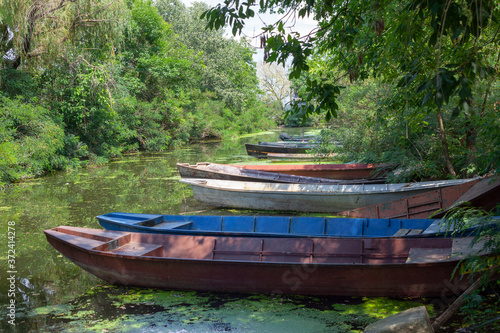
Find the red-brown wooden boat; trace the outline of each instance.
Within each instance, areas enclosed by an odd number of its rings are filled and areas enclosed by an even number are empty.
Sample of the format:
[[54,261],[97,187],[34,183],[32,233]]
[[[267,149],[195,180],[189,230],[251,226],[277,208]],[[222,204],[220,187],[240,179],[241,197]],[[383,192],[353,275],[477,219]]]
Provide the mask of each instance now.
[[193,165],[186,163],[177,163],[178,171],[182,178],[200,178],[226,180],[246,181],[280,183],[291,183],[314,184],[324,183],[335,184],[375,184],[385,183],[385,178],[373,179],[356,179],[352,180],[310,177],[272,172],[260,171],[251,169],[247,169],[234,165],[220,164],[205,162],[200,162]]
[[453,254],[460,252],[470,244],[471,238],[444,239],[440,238],[413,239],[409,238],[346,239],[342,238],[276,238],[168,235],[124,232],[62,226],[45,231],[47,239],[52,246],[77,265],[107,282],[125,285],[160,288],[212,291],[350,296],[378,296],[405,297],[442,296],[452,291],[447,287],[451,284],[455,290],[463,290],[470,285],[468,280],[457,275],[449,282],[453,271],[461,257]]
[[352,180],[353,179],[364,179],[384,177],[389,169],[389,165],[375,164],[266,164],[262,165],[238,165],[238,167],[255,170],[280,173],[303,176],[338,179]]
[[[476,207],[482,208],[488,211],[494,208],[500,201],[500,179],[486,178],[482,179],[473,180],[469,182],[453,186],[438,189],[410,197],[368,206],[342,212],[338,213],[338,215],[350,217],[363,218],[404,218],[417,219],[428,218],[432,216],[437,218],[443,217],[450,208],[464,202],[469,202]],[[432,215],[440,210],[443,212]]]

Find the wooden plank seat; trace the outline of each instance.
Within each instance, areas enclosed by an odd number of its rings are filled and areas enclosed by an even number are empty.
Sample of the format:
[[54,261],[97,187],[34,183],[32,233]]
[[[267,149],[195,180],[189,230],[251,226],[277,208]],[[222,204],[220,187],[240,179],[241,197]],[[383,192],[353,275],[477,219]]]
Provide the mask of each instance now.
[[412,235],[417,235],[422,233],[423,231],[423,229],[400,229],[392,236],[397,237]]
[[163,247],[162,245],[143,243],[129,242],[111,251],[112,253],[120,255],[146,256],[160,256],[163,252]]
[[451,256],[451,248],[411,248],[409,252],[408,257],[405,263],[423,263],[441,261],[450,260]]

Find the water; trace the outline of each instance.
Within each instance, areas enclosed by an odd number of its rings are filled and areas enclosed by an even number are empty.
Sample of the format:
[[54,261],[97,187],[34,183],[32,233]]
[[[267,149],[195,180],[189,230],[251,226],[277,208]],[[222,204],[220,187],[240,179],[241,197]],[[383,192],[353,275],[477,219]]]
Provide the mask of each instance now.
[[234,163],[255,160],[247,156],[243,142],[274,141],[281,131],[275,131],[263,135],[222,142],[205,143],[163,153],[147,155],[129,155],[97,167],[58,173],[18,184],[0,193],[1,252],[0,283],[1,320],[0,331],[25,332],[218,332],[222,331],[245,332],[345,332],[361,330],[370,322],[419,304],[408,300],[315,297],[212,293],[131,288],[110,285],[77,267],[47,244],[43,231],[60,225],[100,228],[94,216],[115,211],[162,214],[198,213],[207,214],[249,214],[253,212],[215,209],[193,199],[191,190],[180,182],[175,163],[182,162],[193,163],[207,161],[218,163]]

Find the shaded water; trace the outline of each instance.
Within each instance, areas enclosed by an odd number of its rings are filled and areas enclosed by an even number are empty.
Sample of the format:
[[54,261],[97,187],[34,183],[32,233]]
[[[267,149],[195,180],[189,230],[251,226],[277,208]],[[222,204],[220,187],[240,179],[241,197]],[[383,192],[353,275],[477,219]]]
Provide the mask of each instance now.
[[294,296],[253,295],[143,289],[109,285],[84,271],[63,257],[46,242],[43,230],[62,225],[100,228],[94,216],[115,211],[162,214],[196,213],[211,214],[253,214],[247,211],[217,210],[193,199],[191,190],[185,185],[178,182],[180,178],[175,166],[177,162],[202,162],[233,163],[254,160],[247,156],[243,143],[276,140],[279,130],[259,137],[249,137],[231,141],[200,144],[159,154],[145,155],[129,155],[101,166],[75,171],[59,173],[19,184],[0,192],[1,253],[0,298],[0,331],[35,332],[215,332],[223,331],[246,332],[345,332],[362,330],[368,323],[419,304],[402,300],[347,298],[349,299]]

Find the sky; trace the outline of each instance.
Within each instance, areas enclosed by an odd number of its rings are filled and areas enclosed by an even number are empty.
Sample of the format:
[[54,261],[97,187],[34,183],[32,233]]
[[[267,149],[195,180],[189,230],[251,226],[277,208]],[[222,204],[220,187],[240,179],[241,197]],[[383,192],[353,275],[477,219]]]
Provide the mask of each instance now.
[[[246,36],[251,41],[251,45],[255,47],[257,51],[257,55],[254,55],[254,59],[257,63],[263,61],[263,50],[259,48],[261,39],[252,37],[257,36],[262,32],[261,27],[274,23],[282,16],[278,14],[259,14],[255,8],[255,17],[245,21],[245,26],[242,32],[242,36]],[[293,27],[293,30],[299,32],[301,36],[306,34],[313,30],[316,26],[316,22],[312,19],[303,19],[297,21]],[[223,0],[196,0],[205,3],[212,7],[213,7],[220,3],[223,3]],[[195,1],[191,0],[181,0],[186,6],[190,6]],[[232,34],[228,28],[227,33],[228,37],[232,37]],[[238,34],[235,38],[239,38]],[[287,29],[288,32],[291,29]]]

